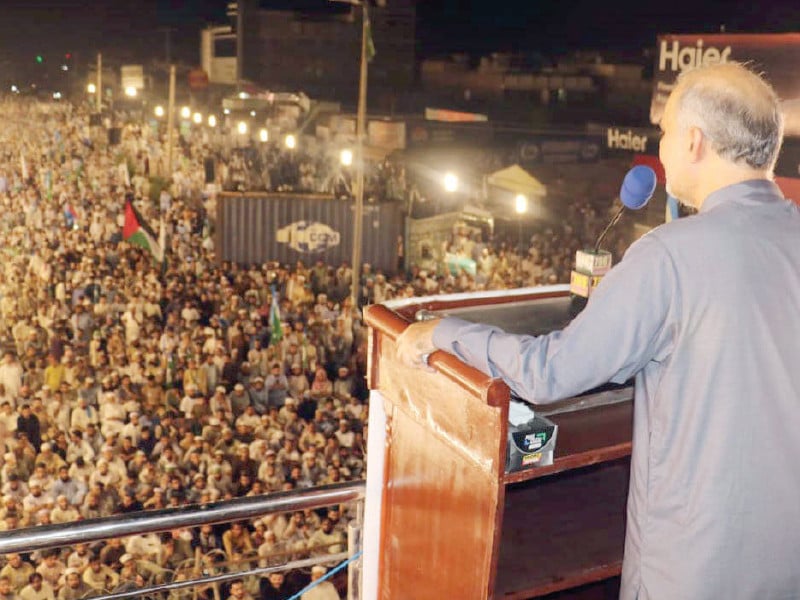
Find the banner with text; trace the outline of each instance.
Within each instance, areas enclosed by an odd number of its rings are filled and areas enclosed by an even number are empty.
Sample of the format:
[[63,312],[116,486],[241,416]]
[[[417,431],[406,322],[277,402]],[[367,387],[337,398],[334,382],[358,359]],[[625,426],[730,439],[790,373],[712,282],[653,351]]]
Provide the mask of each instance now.
[[786,136],[800,136],[800,88],[797,84],[797,73],[800,68],[800,34],[796,33],[781,34],[708,34],[668,35],[659,36],[654,73],[654,86],[651,104],[650,119],[653,124],[659,123],[667,99],[680,72],[700,66],[734,61],[748,63],[759,72],[763,72],[781,98],[786,117]]

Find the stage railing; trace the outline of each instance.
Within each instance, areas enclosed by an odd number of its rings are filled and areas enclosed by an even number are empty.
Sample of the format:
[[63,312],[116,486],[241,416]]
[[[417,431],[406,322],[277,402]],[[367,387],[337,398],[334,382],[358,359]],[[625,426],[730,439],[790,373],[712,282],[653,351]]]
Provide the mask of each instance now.
[[[350,529],[360,529],[365,487],[364,481],[340,483],[308,489],[288,491],[178,508],[139,512],[62,524],[41,526],[0,532],[0,554],[25,553],[81,543],[87,543],[139,534],[156,533],[182,528],[198,527],[205,524],[217,524],[262,517],[270,514],[320,508],[345,503],[358,502],[357,519]],[[360,541],[348,535],[349,548],[347,552],[310,558],[276,566],[264,567],[167,583],[99,596],[93,596],[94,600],[113,600],[170,591],[195,586],[221,583],[250,576],[341,561],[355,554]]]

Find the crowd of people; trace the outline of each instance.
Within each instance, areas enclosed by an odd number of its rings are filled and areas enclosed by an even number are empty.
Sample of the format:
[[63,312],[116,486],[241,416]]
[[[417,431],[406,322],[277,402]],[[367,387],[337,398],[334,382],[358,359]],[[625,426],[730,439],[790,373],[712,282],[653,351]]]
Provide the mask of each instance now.
[[[152,176],[165,157],[163,143],[148,126],[124,125],[119,144],[109,144],[103,129],[89,125],[89,113],[65,104],[2,102],[0,189],[3,266],[0,275],[0,342],[4,346],[0,373],[0,527],[6,530],[242,497],[363,478],[366,406],[364,332],[349,299],[337,303],[294,290],[297,279],[312,275],[301,266],[267,264],[249,267],[216,264],[203,200],[205,151],[199,144],[182,144],[169,189],[150,203]],[[352,506],[334,506],[322,511],[304,511],[227,525],[116,539],[44,552],[5,556],[0,574],[0,597],[70,599],[203,573],[285,563],[296,557],[343,552]],[[122,239],[125,201],[133,202],[146,222],[161,223],[166,231],[165,265],[154,261],[151,253]],[[226,585],[222,592],[238,598],[240,590],[266,598],[301,588],[311,575],[297,571]],[[281,328],[270,327],[272,293],[279,295]]]
[[[353,145],[350,138],[303,136],[299,139],[293,135],[294,143],[292,148],[287,147],[284,140],[277,140],[273,143],[264,143],[254,135],[260,129],[252,127],[251,138],[230,132],[239,121],[232,119],[216,129],[189,129],[183,139],[188,145],[199,142],[204,152],[207,178],[217,181],[221,189],[228,191],[255,192],[259,191],[326,194],[345,199],[353,199],[355,169],[352,164],[342,164],[341,153],[343,147]],[[407,178],[405,167],[391,160],[365,157],[365,202],[397,202],[407,205],[419,200],[419,190],[413,181]],[[276,121],[268,118],[265,122],[275,136],[280,131],[295,131],[304,127],[298,120]]]
[[[0,529],[6,530],[278,492],[364,478],[367,412],[366,333],[360,317],[362,305],[398,297],[567,281],[573,253],[602,221],[578,203],[570,226],[543,229],[525,246],[485,240],[471,232],[454,230],[451,251],[475,258],[476,273],[454,272],[445,265],[399,265],[396,273],[375,272],[366,264],[356,276],[347,264],[217,264],[211,232],[214,197],[208,193],[206,159],[212,153],[225,165],[237,162],[235,146],[218,145],[208,136],[180,137],[173,171],[165,176],[166,153],[163,135],[144,123],[126,123],[118,143],[111,144],[104,128],[90,125],[90,112],[71,105],[5,100],[0,105],[4,125],[0,132],[0,253],[0,342],[3,354],[0,370]],[[323,511],[303,511],[232,524],[107,540],[48,551],[4,556],[0,570],[0,598],[71,600],[113,590],[130,590],[154,582],[284,563],[295,558],[343,552],[354,506],[333,506]],[[297,570],[244,579],[222,587],[223,598],[285,598],[325,572],[322,565],[310,573]],[[141,218],[163,232],[164,260],[123,239],[126,201],[135,205]],[[317,586],[314,598],[339,598],[342,580]],[[384,171],[390,181],[405,177],[401,168],[385,166]],[[357,306],[349,298],[354,280],[359,287]],[[276,150],[271,165],[291,163]],[[230,173],[218,168],[218,188]],[[154,190],[157,173],[169,184]],[[216,591],[209,587],[197,593],[208,598]],[[272,321],[277,304],[280,327]],[[193,592],[171,592],[173,599]]]

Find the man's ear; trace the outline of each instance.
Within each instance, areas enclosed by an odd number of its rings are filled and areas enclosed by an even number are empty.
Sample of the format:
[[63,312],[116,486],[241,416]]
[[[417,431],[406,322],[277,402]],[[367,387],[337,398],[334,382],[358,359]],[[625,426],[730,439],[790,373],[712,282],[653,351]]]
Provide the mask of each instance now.
[[699,127],[693,126],[688,129],[688,136],[689,146],[688,151],[691,162],[699,162],[707,151],[709,141],[702,130]]

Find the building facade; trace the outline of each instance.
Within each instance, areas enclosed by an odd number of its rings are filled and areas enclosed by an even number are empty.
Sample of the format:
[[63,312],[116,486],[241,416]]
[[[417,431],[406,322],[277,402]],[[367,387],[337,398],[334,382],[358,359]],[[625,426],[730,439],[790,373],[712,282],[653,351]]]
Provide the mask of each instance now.
[[[265,8],[259,0],[238,0],[243,8],[243,54],[242,77],[271,89],[292,91],[301,90],[310,96],[334,99],[347,104],[354,104],[357,97],[361,43],[361,8],[342,2],[287,2],[285,8]],[[390,0],[382,5],[370,5],[371,30],[376,53],[369,67],[369,93],[378,98],[382,90],[403,91],[411,86],[415,77],[415,9],[413,0]],[[268,2],[273,7],[280,3]]]

